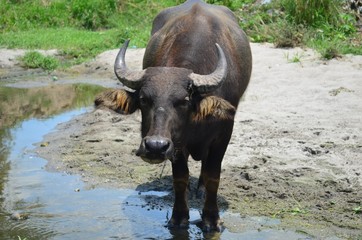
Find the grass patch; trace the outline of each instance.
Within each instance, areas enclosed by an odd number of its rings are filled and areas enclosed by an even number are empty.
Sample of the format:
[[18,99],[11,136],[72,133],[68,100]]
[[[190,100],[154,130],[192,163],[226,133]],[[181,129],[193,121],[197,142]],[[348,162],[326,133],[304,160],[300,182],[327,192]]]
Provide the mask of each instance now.
[[360,206],[353,208],[353,212],[356,214],[362,214],[362,207]]
[[55,58],[51,56],[45,56],[40,53],[36,51],[28,51],[21,59],[21,63],[22,61],[23,66],[30,68],[41,68],[45,70],[49,70],[50,71],[56,69],[59,65],[59,61]]
[[333,55],[337,57],[343,54],[349,54],[362,55],[362,47],[361,49],[362,41],[362,34],[357,32],[356,33],[346,34],[336,31],[332,31],[334,30],[328,27],[326,29],[322,28],[314,29],[308,33],[309,35],[305,40],[305,45],[314,49],[320,52],[323,57],[327,59],[333,58]]
[[286,55],[285,53],[285,56],[287,60],[288,63],[300,63],[301,61],[302,56],[303,58],[303,53],[296,53],[292,55],[294,56],[290,56],[288,52]]
[[123,38],[116,40],[118,32],[116,30],[98,31],[89,31],[81,29],[69,28],[41,28],[39,29],[33,29],[16,32],[12,31],[6,32],[1,34],[0,39],[1,44],[10,48],[43,49],[64,49],[62,50],[79,48],[88,49],[93,49],[95,45],[101,47],[101,43],[105,44],[103,48],[112,47],[122,41]]
[[117,48],[123,43],[126,38],[131,38],[133,47],[145,44],[139,41],[137,37],[133,34],[123,33],[126,31],[131,33],[133,31],[126,29],[120,32],[116,29],[112,29],[101,31],[90,31],[82,29],[68,28],[48,28],[46,29],[35,29],[17,32],[6,32],[0,35],[0,46],[8,48],[17,48],[33,50],[42,49],[46,50],[53,49],[57,49],[62,56],[61,67],[69,66],[86,61],[94,57],[104,51]]

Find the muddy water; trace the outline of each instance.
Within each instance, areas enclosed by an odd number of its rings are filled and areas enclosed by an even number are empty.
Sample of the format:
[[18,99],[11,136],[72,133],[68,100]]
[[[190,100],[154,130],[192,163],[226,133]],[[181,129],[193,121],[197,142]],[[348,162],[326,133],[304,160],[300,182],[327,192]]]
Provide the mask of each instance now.
[[[33,153],[34,143],[41,142],[44,135],[55,130],[57,124],[68,121],[74,116],[92,110],[91,106],[94,95],[100,91],[99,87],[84,85],[61,85],[30,89],[0,88],[0,224],[0,239],[137,239],[292,239],[310,239],[308,236],[288,230],[278,230],[279,220],[260,217],[252,217],[242,218],[238,215],[226,211],[221,214],[226,226],[222,233],[204,234],[198,226],[200,222],[199,210],[192,209],[189,229],[170,230],[164,226],[171,215],[172,209],[169,203],[164,201],[164,196],[171,193],[165,192],[140,192],[129,189],[111,189],[99,188],[91,189],[81,180],[81,176],[67,174],[59,172],[48,172],[45,168],[47,161],[38,157]],[[237,226],[243,226],[242,232]]]

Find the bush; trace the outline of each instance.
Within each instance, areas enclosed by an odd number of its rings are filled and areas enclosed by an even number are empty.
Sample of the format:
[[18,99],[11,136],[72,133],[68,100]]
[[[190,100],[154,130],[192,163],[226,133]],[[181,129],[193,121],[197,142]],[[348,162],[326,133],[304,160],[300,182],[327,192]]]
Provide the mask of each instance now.
[[117,12],[118,0],[107,0],[103,1],[95,0],[76,0],[74,1],[69,1],[69,5],[71,10],[72,16],[80,25],[86,29],[95,30],[103,28],[108,27],[108,18]]
[[358,54],[362,54],[361,42],[362,44],[362,35],[357,33],[356,21],[352,13],[342,6],[347,2],[340,0],[273,0],[267,4],[260,4],[260,1],[253,1],[253,3],[243,5],[242,9],[235,12],[240,21],[240,25],[244,29],[251,40],[255,42],[272,42],[278,47],[285,47],[306,46],[314,48],[320,52],[323,57],[329,59],[340,55],[349,53]]
[[306,26],[311,26],[315,27],[319,26],[323,24],[330,24],[336,26],[343,22],[341,15],[343,7],[343,1],[337,0],[281,0],[281,6],[284,10],[286,14],[287,19],[296,24],[302,24]]
[[274,39],[273,41],[276,47],[281,48],[290,48],[302,45],[302,44],[304,40],[304,34],[305,30],[299,25],[299,26],[292,24],[291,24],[286,21],[279,21],[275,28],[271,33]]
[[28,1],[14,1],[0,0],[0,27],[6,30],[23,30],[36,27],[61,27],[72,26],[81,27],[90,30],[96,30],[110,27],[108,18],[117,13],[121,0],[106,0],[102,1],[98,0],[73,0],[51,1],[42,1],[38,0]]
[[16,1],[8,2],[5,0],[0,0],[0,30],[11,30],[15,31],[22,30],[28,30],[29,28],[40,27],[44,27],[65,26],[69,20],[67,11],[65,3],[59,2],[55,2],[48,5],[39,1]]
[[48,56],[45,56],[38,52],[34,51],[29,51],[31,52],[27,52],[21,59],[22,62],[25,67],[32,68],[41,68],[45,70],[50,70],[50,71],[55,69],[59,66],[59,62],[56,58]]
[[253,0],[210,0],[208,1],[204,1],[211,4],[222,5],[227,7],[234,11],[242,7],[244,5],[242,4],[251,3],[255,1]]

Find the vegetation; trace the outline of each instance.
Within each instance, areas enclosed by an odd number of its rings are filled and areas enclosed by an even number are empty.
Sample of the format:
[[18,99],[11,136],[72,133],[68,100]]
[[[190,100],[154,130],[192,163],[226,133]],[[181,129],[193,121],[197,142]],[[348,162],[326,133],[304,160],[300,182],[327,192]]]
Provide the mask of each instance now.
[[362,35],[357,30],[356,18],[354,14],[345,7],[348,1],[334,0],[322,0],[318,1],[306,0],[273,0],[270,4],[258,5],[254,3],[245,6],[236,12],[240,19],[241,25],[247,32],[252,41],[257,42],[272,42],[278,47],[285,47],[306,46],[317,49],[322,55],[322,57],[329,59],[340,55],[349,53],[362,55]]
[[353,210],[355,214],[361,214],[362,212],[362,207],[360,206],[356,207],[353,209]]
[[[0,47],[33,49],[58,49],[66,61],[66,65],[79,63],[95,56],[105,50],[119,47],[124,40],[130,38],[132,47],[145,47],[148,40],[153,19],[160,10],[184,2],[184,0],[166,0],[158,1],[136,0],[20,0],[0,0]],[[322,0],[318,1],[306,0],[273,0],[269,1],[251,0],[209,0],[206,2],[226,6],[235,12],[241,26],[247,33],[251,40],[255,42],[272,42],[278,47],[285,47],[306,46],[314,48],[321,52],[322,56],[329,59],[347,53],[362,54],[362,35],[357,31],[355,15],[342,6],[348,1],[338,0]],[[62,60],[59,66],[65,66]]]
[[40,53],[36,51],[30,51],[26,53],[21,59],[25,67],[32,68],[41,68],[45,70],[53,70],[57,68],[59,64],[58,60],[56,58],[49,56],[45,56]]
[[296,63],[301,62],[301,58],[303,57],[303,53],[295,53],[292,57],[291,55],[290,57],[288,52],[286,55],[285,53],[285,56],[288,62],[291,63]]
[[145,47],[149,37],[153,19],[160,10],[173,5],[180,3],[176,0],[153,1],[139,0],[130,0],[126,1],[120,0],[76,0],[72,1],[68,0],[32,0],[28,1],[22,0],[0,0],[0,47],[12,48],[39,49],[58,49],[67,61],[66,65],[73,64],[77,64],[95,56],[105,50],[117,48],[128,38],[132,39],[131,43],[133,47]]

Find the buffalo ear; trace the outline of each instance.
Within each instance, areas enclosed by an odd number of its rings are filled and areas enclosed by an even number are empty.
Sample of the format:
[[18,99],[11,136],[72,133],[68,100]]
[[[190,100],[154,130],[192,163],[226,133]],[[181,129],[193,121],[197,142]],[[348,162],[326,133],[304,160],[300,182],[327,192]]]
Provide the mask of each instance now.
[[207,119],[222,120],[233,120],[236,110],[234,106],[232,105],[227,101],[221,98],[214,96],[209,96],[202,99],[199,104],[196,111],[192,116],[192,121],[197,122]]
[[94,102],[96,107],[99,108],[108,108],[119,113],[124,114],[130,114],[134,112],[138,109],[138,105],[137,94],[123,90],[107,90],[97,96]]

